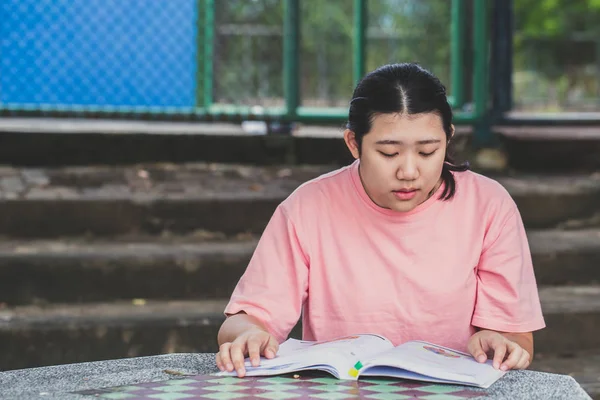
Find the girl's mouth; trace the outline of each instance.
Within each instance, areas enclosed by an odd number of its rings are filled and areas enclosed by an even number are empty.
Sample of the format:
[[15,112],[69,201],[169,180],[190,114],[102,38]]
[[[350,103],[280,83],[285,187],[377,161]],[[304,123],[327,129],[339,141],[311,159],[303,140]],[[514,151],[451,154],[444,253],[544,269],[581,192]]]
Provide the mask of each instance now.
[[416,196],[417,192],[418,189],[403,189],[401,190],[393,191],[394,195],[400,200],[405,201],[410,200]]

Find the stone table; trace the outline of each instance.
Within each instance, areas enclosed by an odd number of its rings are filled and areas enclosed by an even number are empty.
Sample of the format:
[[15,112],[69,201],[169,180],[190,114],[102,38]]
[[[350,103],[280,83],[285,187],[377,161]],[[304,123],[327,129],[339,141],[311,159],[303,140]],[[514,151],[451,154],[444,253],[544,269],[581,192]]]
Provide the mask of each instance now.
[[[94,397],[72,394],[69,392],[156,381],[182,378],[179,374],[209,374],[217,371],[213,354],[174,354],[83,363],[0,372],[0,399],[28,399],[90,399]],[[519,400],[548,399],[563,399],[575,400],[591,399],[575,380],[570,376],[530,371],[511,371],[487,390],[489,397],[484,398]]]

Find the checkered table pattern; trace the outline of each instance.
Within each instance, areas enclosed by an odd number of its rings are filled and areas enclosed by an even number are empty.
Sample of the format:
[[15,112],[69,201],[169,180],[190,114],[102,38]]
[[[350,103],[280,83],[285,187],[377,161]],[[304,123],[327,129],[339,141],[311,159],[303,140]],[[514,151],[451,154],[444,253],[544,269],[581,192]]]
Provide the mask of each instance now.
[[104,399],[124,399],[131,400],[154,399],[166,400],[187,399],[289,399],[297,398],[310,399],[352,399],[356,398],[375,399],[466,399],[486,396],[486,392],[458,386],[422,383],[411,381],[383,379],[363,379],[357,382],[351,381],[342,381],[329,376],[303,376],[297,379],[290,376],[246,378],[220,377],[212,375],[199,375],[166,381],[142,383],[134,385],[75,392],[78,394],[89,395]]

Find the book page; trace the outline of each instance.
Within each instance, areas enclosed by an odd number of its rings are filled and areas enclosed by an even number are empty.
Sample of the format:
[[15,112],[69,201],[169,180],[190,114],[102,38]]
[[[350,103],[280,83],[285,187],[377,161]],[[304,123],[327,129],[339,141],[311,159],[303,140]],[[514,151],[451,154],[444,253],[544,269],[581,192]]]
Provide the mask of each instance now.
[[360,371],[360,375],[370,375],[380,371],[370,368],[380,366],[395,367],[420,375],[447,381],[456,382],[477,386],[485,387],[501,377],[505,372],[493,368],[491,359],[484,363],[477,362],[471,355],[426,342],[412,341],[403,344],[385,353],[376,356],[368,360]]
[[[355,335],[326,341],[315,342],[290,339],[281,344],[277,356],[272,359],[261,358],[260,366],[252,367],[248,358],[245,362],[247,376],[254,376],[275,375],[309,369],[317,369],[326,371],[341,379],[355,379],[351,371],[357,362],[388,350],[393,349],[393,344],[383,337],[375,335]],[[235,375],[235,372],[229,373],[224,372],[220,375]]]

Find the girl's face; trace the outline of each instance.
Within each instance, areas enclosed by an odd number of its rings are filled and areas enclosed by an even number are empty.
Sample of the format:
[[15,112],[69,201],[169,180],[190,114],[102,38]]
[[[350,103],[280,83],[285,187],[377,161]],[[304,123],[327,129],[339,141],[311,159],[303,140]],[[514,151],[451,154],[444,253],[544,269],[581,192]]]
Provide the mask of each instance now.
[[347,129],[344,135],[346,143],[355,158],[360,158],[360,176],[366,192],[374,203],[381,207],[401,212],[409,212],[429,198],[441,184],[441,175],[446,149],[447,142],[440,115],[433,113],[407,115],[397,114],[381,114],[373,118],[371,131],[364,135],[360,152],[353,133]]

